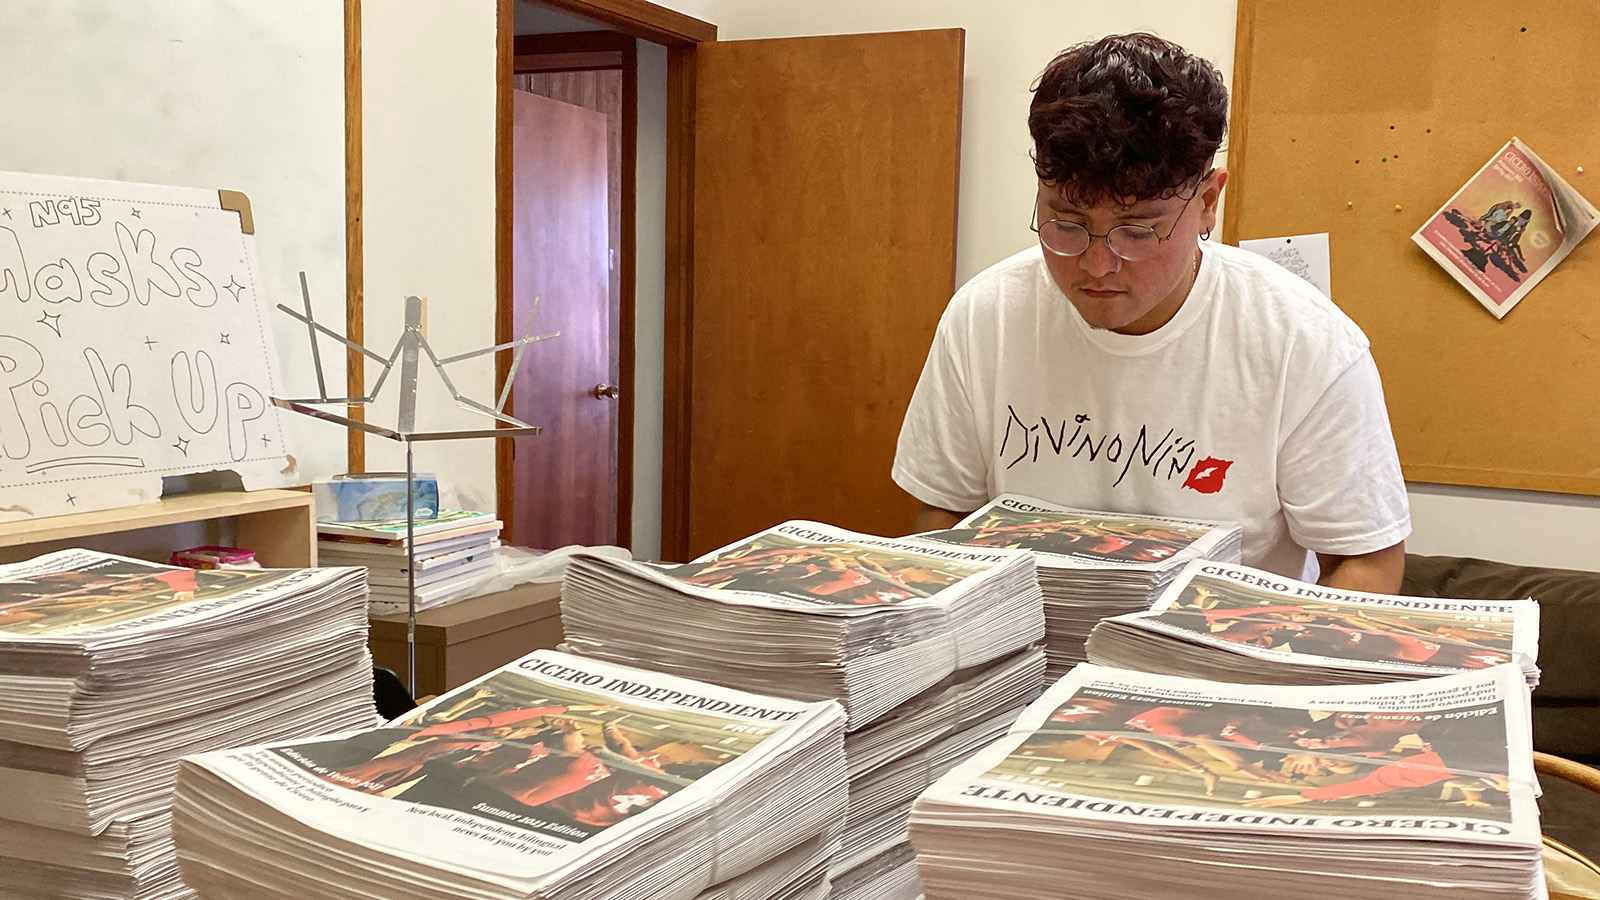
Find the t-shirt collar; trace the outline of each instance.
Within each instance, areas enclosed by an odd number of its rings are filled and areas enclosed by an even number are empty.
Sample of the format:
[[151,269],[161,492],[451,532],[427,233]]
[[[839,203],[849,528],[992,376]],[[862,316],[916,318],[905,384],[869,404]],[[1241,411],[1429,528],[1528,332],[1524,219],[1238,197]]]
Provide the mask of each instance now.
[[1171,320],[1153,332],[1142,335],[1128,335],[1089,326],[1050,276],[1041,255],[1039,263],[1045,283],[1066,308],[1068,316],[1089,341],[1107,352],[1122,355],[1140,355],[1153,352],[1165,346],[1184,332],[1204,313],[1214,297],[1219,276],[1218,254],[1214,252],[1203,252],[1199,271],[1187,297]]

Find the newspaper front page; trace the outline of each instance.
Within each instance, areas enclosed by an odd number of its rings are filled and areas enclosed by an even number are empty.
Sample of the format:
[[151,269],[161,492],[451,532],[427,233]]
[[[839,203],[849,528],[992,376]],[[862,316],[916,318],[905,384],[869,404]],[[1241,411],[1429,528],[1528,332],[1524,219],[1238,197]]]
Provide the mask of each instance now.
[[1540,839],[1532,771],[1528,692],[1515,666],[1413,682],[1347,687],[1281,687],[1225,684],[1138,673],[1085,664],[1074,669],[1023,714],[1006,738],[982,751],[929,789],[921,799],[1124,827],[1339,836],[1343,838],[1430,838],[1537,846]]
[[[717,797],[778,756],[830,729],[836,732],[839,775],[842,783],[842,712],[836,703],[804,703],[764,697],[549,651],[539,651],[445,696],[384,727],[328,739],[292,742],[190,757],[183,767],[204,769],[310,827],[375,850],[527,891],[683,819],[698,819],[715,829]],[[823,802],[808,834],[821,831],[832,812]]]
[[915,535],[916,539],[972,547],[1031,550],[1038,554],[1041,565],[1087,568],[1112,567],[1150,572],[1172,567],[1184,559],[1209,556],[1237,526],[1229,523],[1150,516],[1138,516],[1078,510],[1014,494],[1005,494],[968,516],[952,529]]
[[10,642],[74,646],[118,642],[194,623],[225,620],[240,610],[278,595],[304,592],[330,583],[349,572],[338,568],[291,570],[199,570],[161,565],[88,550],[67,550],[42,556],[27,562],[0,567],[0,644]]
[[1340,590],[1297,581],[1248,567],[1212,562],[1191,562],[1148,611],[1111,618],[1109,622],[1175,636],[1188,641],[1263,660],[1419,676],[1445,674],[1512,663],[1532,669],[1537,656],[1539,608],[1533,600],[1471,600],[1392,596]]

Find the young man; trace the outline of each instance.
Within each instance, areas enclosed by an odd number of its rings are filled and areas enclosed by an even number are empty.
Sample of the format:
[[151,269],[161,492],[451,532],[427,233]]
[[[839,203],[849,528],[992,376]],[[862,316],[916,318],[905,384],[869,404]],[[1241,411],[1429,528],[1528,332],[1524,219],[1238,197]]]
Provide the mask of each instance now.
[[902,428],[894,469],[896,482],[925,504],[916,529],[945,528],[1000,493],[1019,493],[1086,509],[1238,521],[1243,527],[1245,564],[1352,590],[1398,591],[1411,521],[1377,371],[1362,332],[1308,283],[1256,255],[1203,241],[1214,227],[1226,172],[1211,165],[1225,133],[1228,98],[1217,69],[1174,44],[1146,34],[1128,34],[1072,47],[1053,60],[1035,87],[1029,119],[1039,184],[1033,213],[1039,244],[988,269],[961,288],[945,312]]

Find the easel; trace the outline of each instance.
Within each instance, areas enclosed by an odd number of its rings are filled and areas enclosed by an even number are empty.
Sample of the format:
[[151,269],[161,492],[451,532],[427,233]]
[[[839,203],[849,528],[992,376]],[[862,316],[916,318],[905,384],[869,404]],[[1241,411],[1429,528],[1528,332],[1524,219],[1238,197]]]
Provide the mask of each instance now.
[[[559,331],[536,336],[530,333],[540,300],[536,297],[529,312],[528,333],[524,338],[440,359],[433,351],[422,329],[422,300],[416,296],[406,296],[404,331],[386,358],[314,321],[304,272],[300,274],[304,314],[279,303],[279,309],[307,326],[319,392],[317,398],[299,399],[271,398],[275,406],[403,443],[406,457],[406,534],[408,690],[416,696],[416,650],[415,519],[413,443],[417,442],[483,438],[498,439],[541,434],[543,429],[523,422],[504,412],[525,347],[530,343],[559,336]],[[425,353],[458,406],[495,418],[507,427],[446,431],[417,431],[415,427],[418,368],[421,354]],[[382,371],[369,394],[359,397],[328,398],[317,339],[319,332],[382,364]],[[445,369],[447,365],[513,348],[515,352],[496,405],[491,407],[460,395]],[[318,408],[322,406],[361,406],[375,402],[397,360],[400,366],[400,396],[396,429],[387,428]]]

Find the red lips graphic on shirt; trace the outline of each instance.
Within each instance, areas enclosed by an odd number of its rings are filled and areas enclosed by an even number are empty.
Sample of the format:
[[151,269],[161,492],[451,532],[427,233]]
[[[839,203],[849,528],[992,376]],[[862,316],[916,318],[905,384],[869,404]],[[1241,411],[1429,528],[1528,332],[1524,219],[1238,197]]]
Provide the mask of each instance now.
[[1222,489],[1226,475],[1234,461],[1216,459],[1212,457],[1207,457],[1194,465],[1182,487],[1204,494],[1214,494]]

